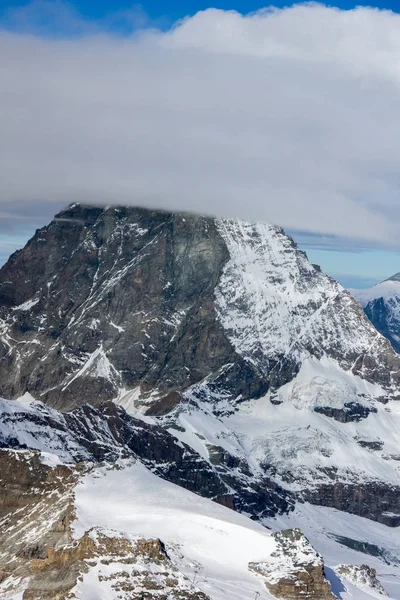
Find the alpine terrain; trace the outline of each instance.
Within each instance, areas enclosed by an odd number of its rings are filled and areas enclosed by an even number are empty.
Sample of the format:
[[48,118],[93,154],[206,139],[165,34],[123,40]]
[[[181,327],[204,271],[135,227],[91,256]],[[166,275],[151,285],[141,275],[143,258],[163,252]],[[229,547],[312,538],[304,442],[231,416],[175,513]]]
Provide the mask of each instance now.
[[271,225],[126,207],[95,207],[72,204],[9,259],[0,272],[0,587],[6,600],[80,599],[85,600],[197,599],[201,600],[304,599],[400,599],[400,356],[388,330],[369,320],[356,298],[307,259],[282,229]]
[[368,289],[352,289],[351,292],[364,308],[366,314],[378,331],[380,331],[391,343],[396,352],[400,352],[400,273],[398,273],[388,279]]

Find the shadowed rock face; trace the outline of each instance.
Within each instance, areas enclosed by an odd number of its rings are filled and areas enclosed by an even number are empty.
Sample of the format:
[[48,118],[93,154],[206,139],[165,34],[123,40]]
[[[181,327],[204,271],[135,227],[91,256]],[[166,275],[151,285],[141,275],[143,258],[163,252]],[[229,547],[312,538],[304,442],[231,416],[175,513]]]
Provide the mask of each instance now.
[[394,486],[377,481],[368,483],[350,484],[338,481],[330,485],[321,485],[313,490],[304,491],[302,495],[304,500],[319,505],[334,508],[374,520],[392,527],[398,527],[400,524],[400,490],[398,486]]
[[[48,226],[37,232],[24,249],[14,254],[0,272],[0,315],[9,326],[3,325],[6,331],[0,344],[0,393],[5,397],[15,397],[27,391],[64,411],[89,401],[93,404],[116,396],[120,388],[130,389],[140,385],[143,395],[157,389],[160,397],[185,388],[218,371],[224,364],[236,364],[236,370],[225,378],[225,384],[234,389],[235,395],[255,396],[266,390],[267,384],[257,379],[251,366],[235,353],[216,317],[213,292],[229,255],[212,219],[136,209],[113,208],[106,210],[75,205],[62,213]],[[24,345],[15,345],[14,340],[24,340]]]
[[323,407],[318,406],[314,408],[315,412],[331,417],[338,421],[343,423],[352,422],[358,422],[368,417],[371,412],[376,413],[377,409],[374,407],[366,407],[360,404],[353,402],[345,403],[343,409],[321,406]]

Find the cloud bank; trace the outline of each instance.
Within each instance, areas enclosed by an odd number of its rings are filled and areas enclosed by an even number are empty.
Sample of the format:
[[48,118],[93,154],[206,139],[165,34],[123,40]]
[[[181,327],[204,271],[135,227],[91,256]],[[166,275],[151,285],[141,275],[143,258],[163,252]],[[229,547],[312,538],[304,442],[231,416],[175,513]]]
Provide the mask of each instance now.
[[283,9],[270,8],[245,16],[233,11],[210,9],[177,23],[171,30],[144,29],[125,36],[78,26],[74,16],[74,35],[47,36],[24,27],[0,30],[0,199],[3,227],[15,214],[52,213],[68,202],[125,203],[262,220],[277,223],[287,228],[355,239],[360,243],[398,246],[400,227],[400,15],[363,7],[348,12],[312,3]]

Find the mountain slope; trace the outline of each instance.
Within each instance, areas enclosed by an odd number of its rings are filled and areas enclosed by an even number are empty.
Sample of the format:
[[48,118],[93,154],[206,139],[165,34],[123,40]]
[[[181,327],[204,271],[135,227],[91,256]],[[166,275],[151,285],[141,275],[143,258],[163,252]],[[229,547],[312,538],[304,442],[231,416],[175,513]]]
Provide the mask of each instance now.
[[[323,524],[323,538],[317,541],[329,556],[327,564],[297,529],[279,531],[289,517],[282,517],[282,522],[270,521],[275,533],[243,516],[159,478],[150,472],[138,461],[127,459],[95,467],[88,465],[78,468],[43,465],[35,453],[2,451],[0,455],[0,463],[11,468],[2,471],[2,483],[15,481],[20,493],[17,504],[3,508],[0,541],[0,578],[4,600],[60,598],[124,600],[226,600],[274,599],[271,590],[288,598],[299,598],[299,592],[304,600],[318,599],[365,600],[389,598],[373,578],[365,579],[352,577],[355,567],[366,557],[358,551],[349,549],[329,536],[329,515],[321,511],[316,513],[318,524]],[[396,560],[389,566],[381,556],[369,556],[370,562],[380,570],[387,571],[381,583],[390,590],[392,599],[400,598],[390,579],[398,576],[399,566]],[[369,531],[370,541],[387,548],[386,559],[398,545],[383,534],[384,526],[375,524]],[[339,528],[347,526],[347,534],[363,525],[353,517],[338,515]],[[299,518],[306,527],[309,509],[300,509]],[[25,485],[28,478],[35,478],[36,488]],[[341,566],[344,559],[350,559],[345,572]]]
[[396,352],[400,352],[400,275],[397,274],[392,277],[368,289],[354,289],[350,291],[353,295],[360,303],[364,309],[365,313],[377,330],[389,340]]
[[27,397],[14,401],[0,400],[0,448],[27,449],[36,450],[67,464],[72,464],[84,461],[115,461],[122,457],[136,456],[152,471],[163,478],[213,500],[255,516],[271,516],[279,512],[290,510],[293,505],[293,499],[291,493],[272,480],[267,473],[249,471],[246,461],[239,462],[234,456],[231,460],[236,463],[234,470],[210,460],[208,453],[202,454],[176,437],[177,430],[173,428],[169,431],[153,422],[146,422],[128,415],[123,409],[112,403],[105,403],[96,408],[85,406],[69,413],[61,413]]

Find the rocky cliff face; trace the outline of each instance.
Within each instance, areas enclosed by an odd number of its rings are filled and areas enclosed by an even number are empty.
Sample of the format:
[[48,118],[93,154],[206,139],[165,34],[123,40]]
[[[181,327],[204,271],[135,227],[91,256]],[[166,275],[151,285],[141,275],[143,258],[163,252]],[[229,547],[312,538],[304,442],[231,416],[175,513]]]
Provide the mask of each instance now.
[[309,263],[306,257],[278,227],[131,208],[98,208],[73,205],[36,233],[24,249],[14,254],[0,272],[0,393],[9,399],[28,393],[63,411],[88,402],[93,404],[134,393],[136,405],[145,404],[150,410],[164,412],[178,403],[184,391],[203,381],[203,394],[221,395],[233,402],[257,397],[290,381],[299,370],[304,355],[333,357],[341,367],[383,386],[385,395],[390,395],[398,384],[400,359],[363,316],[359,306],[343,288]]

